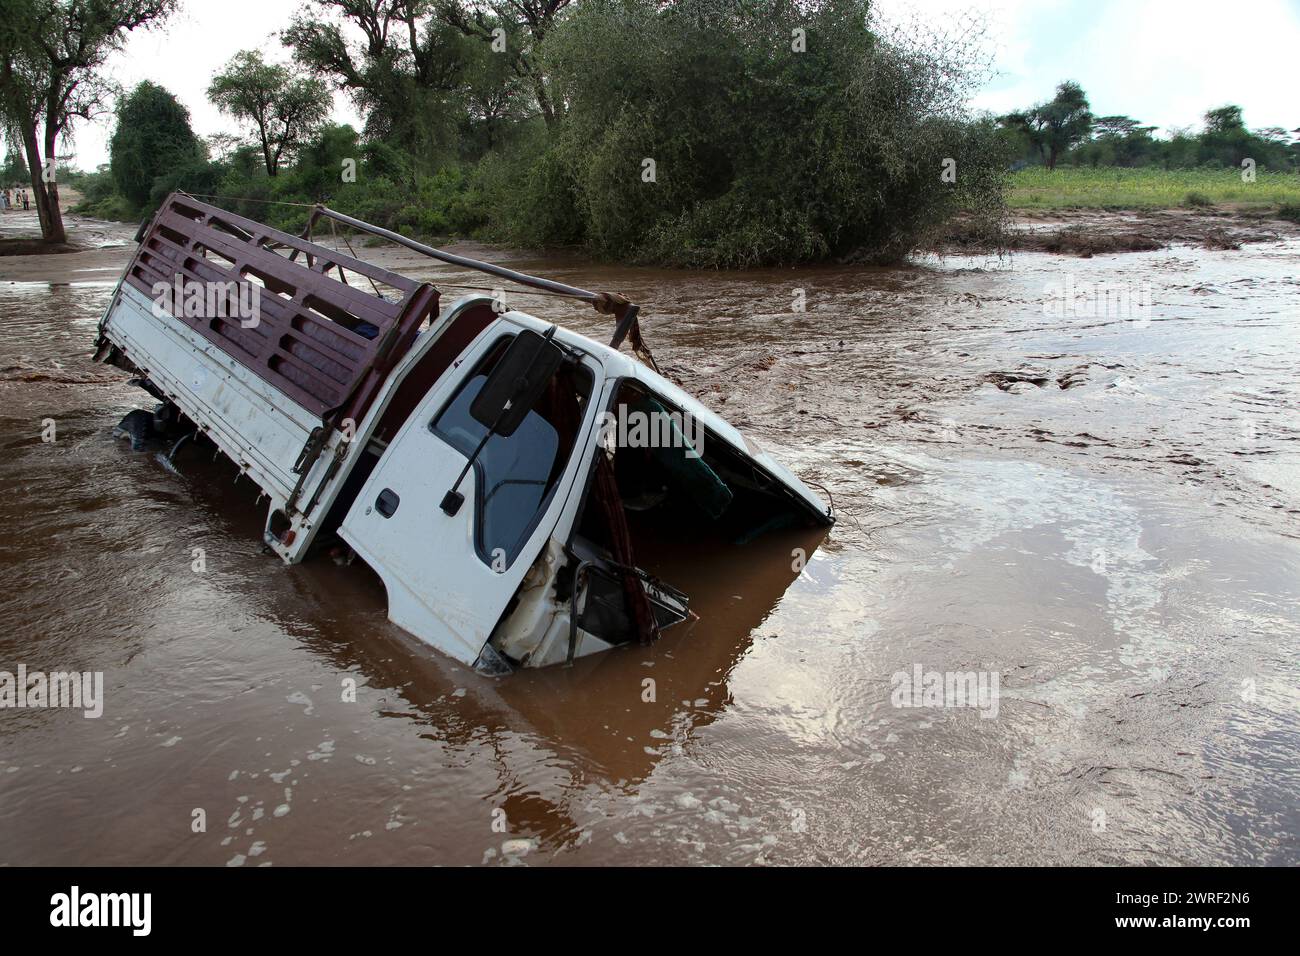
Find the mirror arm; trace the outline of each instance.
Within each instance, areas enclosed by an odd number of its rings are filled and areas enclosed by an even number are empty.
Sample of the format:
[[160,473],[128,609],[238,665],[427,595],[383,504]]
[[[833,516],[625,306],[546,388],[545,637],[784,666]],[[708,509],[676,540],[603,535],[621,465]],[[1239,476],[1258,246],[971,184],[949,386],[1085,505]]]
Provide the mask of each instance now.
[[487,442],[496,431],[495,423],[485,434],[466,463],[453,485],[445,494],[440,506],[442,511],[449,516],[455,516],[464,502],[464,495],[458,491],[459,486],[480,454]]

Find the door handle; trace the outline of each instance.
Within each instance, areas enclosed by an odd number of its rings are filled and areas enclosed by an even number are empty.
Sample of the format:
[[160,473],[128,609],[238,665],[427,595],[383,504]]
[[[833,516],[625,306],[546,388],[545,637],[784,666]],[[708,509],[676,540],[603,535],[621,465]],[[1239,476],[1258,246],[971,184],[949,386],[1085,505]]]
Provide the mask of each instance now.
[[394,514],[400,503],[400,497],[390,489],[385,488],[380,493],[375,502],[375,508],[382,517],[389,518]]

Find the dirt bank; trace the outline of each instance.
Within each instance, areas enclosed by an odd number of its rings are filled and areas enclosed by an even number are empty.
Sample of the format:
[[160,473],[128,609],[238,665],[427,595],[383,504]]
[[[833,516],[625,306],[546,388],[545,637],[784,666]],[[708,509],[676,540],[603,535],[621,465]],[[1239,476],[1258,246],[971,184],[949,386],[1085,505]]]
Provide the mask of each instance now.
[[1010,251],[1041,252],[1087,257],[1107,253],[1156,251],[1178,245],[1197,246],[1214,250],[1235,250],[1248,243],[1259,243],[1300,236],[1300,226],[1258,210],[1224,206],[1216,209],[1177,209],[1118,212],[1094,210],[1019,211],[1012,218],[1000,242],[995,242],[963,221],[955,222],[943,245],[943,251],[963,253],[990,252],[1000,247]]

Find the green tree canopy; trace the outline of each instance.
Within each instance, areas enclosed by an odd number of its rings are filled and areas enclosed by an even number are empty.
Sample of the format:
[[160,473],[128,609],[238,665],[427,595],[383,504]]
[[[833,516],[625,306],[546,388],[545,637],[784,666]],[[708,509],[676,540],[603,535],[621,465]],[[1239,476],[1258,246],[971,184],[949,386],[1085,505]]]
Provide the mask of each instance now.
[[68,135],[74,122],[101,114],[114,88],[104,69],[109,56],[121,47],[128,32],[156,24],[173,12],[177,0],[0,0],[0,116],[23,145],[31,178],[33,195],[45,240],[56,244],[67,240],[59,201],[57,174],[52,165],[58,143]]
[[221,110],[251,125],[260,147],[268,176],[277,176],[282,162],[288,160],[325,122],[333,104],[328,86],[318,78],[295,75],[285,66],[266,63],[259,52],[248,50],[237,53],[224,70],[214,77],[208,89],[208,96]]
[[[543,50],[565,112],[549,152],[532,166],[519,195],[537,213],[516,215],[516,221],[575,227],[591,249],[607,256],[699,266],[740,267],[852,255],[875,261],[899,261],[960,207],[982,212],[1000,208],[1003,163],[989,126],[969,121],[958,87],[937,81],[946,74],[929,51],[900,49],[872,32],[867,0],[760,5],[734,0],[677,0],[585,0],[557,25]],[[574,217],[557,216],[567,205]]]
[[0,174],[5,185],[29,182],[29,171],[20,149],[15,146],[10,146],[6,153],[3,170]]
[[449,161],[499,146],[508,126],[534,115],[553,125],[561,110],[553,103],[537,49],[570,0],[494,0],[473,3],[445,0],[407,3],[388,0],[316,0],[297,14],[280,37],[300,67],[348,94],[366,119],[364,133],[370,141],[382,139],[411,155],[416,164],[428,172]]
[[1058,85],[1055,97],[1050,101],[1039,104],[1026,111],[1010,113],[999,119],[1004,126],[1021,132],[1043,160],[1048,169],[1054,169],[1061,156],[1087,138],[1092,128],[1093,118],[1086,95],[1080,85],[1073,81],[1066,81]]
[[122,100],[117,109],[117,125],[110,141],[111,168],[114,182],[119,192],[138,208],[149,201],[156,178],[196,159],[202,154],[202,147],[192,130],[188,111],[167,89],[145,80]]
[[1235,105],[1227,105],[1209,110],[1204,115],[1206,133],[1214,135],[1230,135],[1245,131],[1242,107]]

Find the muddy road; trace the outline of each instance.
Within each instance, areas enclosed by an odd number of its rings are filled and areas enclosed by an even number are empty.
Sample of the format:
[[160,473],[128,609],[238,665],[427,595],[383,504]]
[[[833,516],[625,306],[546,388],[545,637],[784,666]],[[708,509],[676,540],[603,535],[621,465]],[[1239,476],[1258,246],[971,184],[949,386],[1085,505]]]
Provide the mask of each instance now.
[[[702,618],[650,646],[493,681],[418,647],[387,621],[378,580],[323,561],[288,569],[261,553],[255,488],[208,454],[181,452],[177,471],[109,436],[113,424],[148,397],[88,358],[95,327],[130,251],[129,229],[93,225],[92,252],[0,261],[0,439],[3,443],[0,668],[103,670],[105,705],[99,720],[66,710],[0,710],[0,864],[187,864],[1106,863],[1300,863],[1300,368],[1300,239],[1287,238],[1218,251],[1191,245],[1085,259],[1039,254],[921,261],[906,269],[825,268],[726,275],[590,267],[575,260],[515,257],[510,264],[644,302],[646,339],[670,374],[833,498],[841,520],[823,541],[761,540],[741,566],[691,568],[683,584]],[[917,670],[997,676],[997,706],[898,706],[899,677]],[[383,264],[445,285],[444,302],[482,280],[403,254],[375,254]],[[605,338],[605,320],[558,300],[518,295],[510,303]],[[817,548],[799,576],[788,565],[794,547]]]

